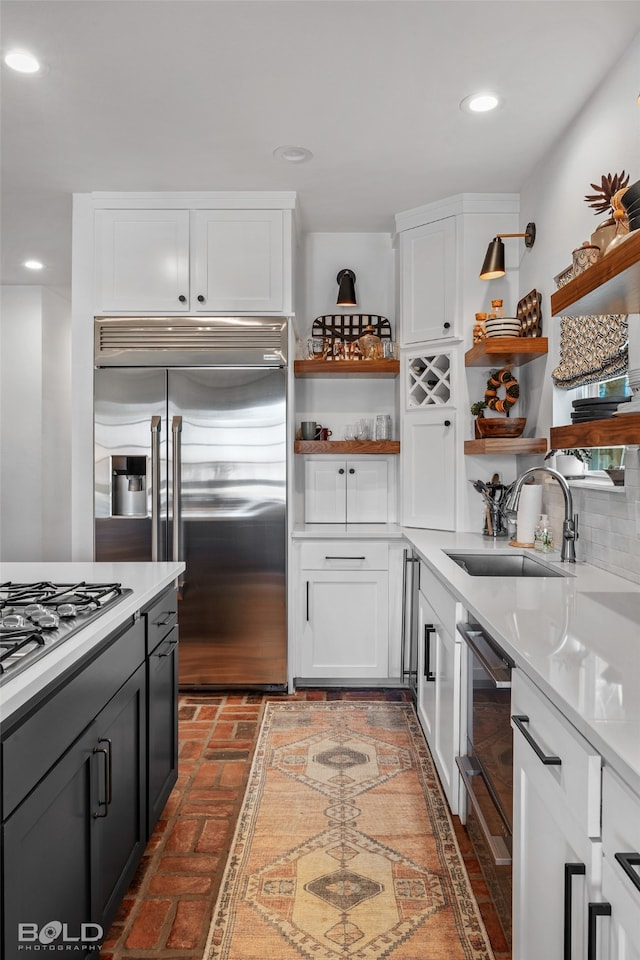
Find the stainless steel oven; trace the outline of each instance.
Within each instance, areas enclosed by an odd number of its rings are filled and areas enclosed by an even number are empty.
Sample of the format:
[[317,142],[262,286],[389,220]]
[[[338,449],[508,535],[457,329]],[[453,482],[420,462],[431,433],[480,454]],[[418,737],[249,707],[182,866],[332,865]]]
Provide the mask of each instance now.
[[460,623],[457,629],[464,643],[463,663],[466,692],[466,742],[463,746],[463,753],[457,759],[465,794],[460,814],[471,839],[507,940],[511,944],[511,923],[513,771],[513,739],[510,718],[511,696],[511,674],[514,664],[482,627],[474,623]]

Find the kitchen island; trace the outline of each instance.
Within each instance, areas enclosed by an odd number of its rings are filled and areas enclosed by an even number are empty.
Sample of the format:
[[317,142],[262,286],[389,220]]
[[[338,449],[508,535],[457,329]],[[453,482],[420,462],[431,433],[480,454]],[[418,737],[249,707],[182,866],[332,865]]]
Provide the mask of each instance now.
[[[14,676],[10,662],[0,684],[2,719],[1,759],[3,932],[1,953],[9,960],[30,949],[55,949],[58,955],[94,956],[129,884],[155,824],[177,777],[177,578],[184,569],[184,563],[2,563],[0,569],[5,616],[33,616],[19,601],[24,585],[71,585],[78,625],[66,636],[62,619],[71,613],[59,606],[60,630],[47,635],[33,662],[20,663]],[[115,600],[103,609],[82,610],[83,587],[106,584],[122,587]]]

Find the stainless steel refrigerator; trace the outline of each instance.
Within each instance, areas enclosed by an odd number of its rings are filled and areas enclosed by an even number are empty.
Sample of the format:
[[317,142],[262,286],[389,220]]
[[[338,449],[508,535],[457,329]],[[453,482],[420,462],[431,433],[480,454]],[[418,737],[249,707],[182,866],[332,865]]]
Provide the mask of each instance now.
[[183,318],[98,318],[95,323],[95,560],[185,560],[186,570],[180,592],[180,687],[196,689],[240,687],[286,689],[286,364],[287,322],[278,318]]

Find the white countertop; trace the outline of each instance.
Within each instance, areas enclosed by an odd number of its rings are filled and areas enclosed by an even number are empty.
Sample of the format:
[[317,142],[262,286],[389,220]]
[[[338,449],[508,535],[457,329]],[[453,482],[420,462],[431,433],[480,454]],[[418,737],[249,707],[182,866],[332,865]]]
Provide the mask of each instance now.
[[185,563],[163,562],[59,562],[2,562],[0,566],[0,582],[33,582],[43,580],[62,583],[91,582],[117,582],[132,591],[90,624],[58,645],[52,647],[46,655],[0,687],[0,723],[63,673],[81,656],[90,651],[176,579],[185,569]]
[[404,536],[448,589],[549,698],[636,793],[640,794],[640,586],[585,563],[560,564],[559,553],[541,554],[531,550],[521,551],[569,575],[562,578],[499,578],[470,576],[442,551],[516,553],[504,540],[495,542],[479,534],[442,532],[403,528]]

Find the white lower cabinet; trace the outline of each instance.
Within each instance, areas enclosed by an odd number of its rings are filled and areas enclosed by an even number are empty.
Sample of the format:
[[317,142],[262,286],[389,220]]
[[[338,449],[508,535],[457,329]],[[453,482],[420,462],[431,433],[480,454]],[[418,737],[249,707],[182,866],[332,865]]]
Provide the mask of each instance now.
[[442,530],[455,530],[455,488],[456,466],[455,429],[455,411],[450,408],[443,410],[432,408],[405,413],[402,426],[401,457],[402,492],[402,519],[403,525]]
[[[512,674],[512,711],[514,738],[513,927],[513,958],[519,960],[605,960],[606,954],[598,951],[595,943],[589,944],[589,919],[595,912],[589,905],[601,902],[602,845],[600,841],[601,757],[517,668]],[[623,960],[623,955],[612,954],[607,960]]]
[[297,648],[297,679],[352,679],[385,678],[389,676],[389,595],[388,544],[357,541],[319,541],[302,544],[300,553],[299,626]]
[[602,829],[603,853],[602,896],[606,909],[600,918],[597,913],[592,916],[592,924],[597,931],[601,952],[596,953],[596,960],[640,960],[640,799],[606,766],[603,772]]
[[451,811],[457,815],[459,804],[459,774],[455,759],[459,751],[460,723],[460,710],[461,644],[456,639],[456,602],[421,564],[420,569],[421,584],[418,599],[418,650],[417,713]]
[[388,518],[388,461],[370,457],[357,460],[308,460],[305,464],[305,523],[386,523]]

